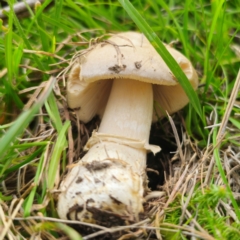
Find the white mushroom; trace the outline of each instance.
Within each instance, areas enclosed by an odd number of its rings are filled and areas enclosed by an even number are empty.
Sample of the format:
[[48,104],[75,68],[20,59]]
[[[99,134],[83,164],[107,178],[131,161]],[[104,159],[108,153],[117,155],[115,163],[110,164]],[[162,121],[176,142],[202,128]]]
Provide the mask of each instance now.
[[[79,108],[78,113],[80,121],[88,122],[96,114],[104,113],[98,132],[94,131],[85,148],[88,152],[80,161],[71,167],[67,175],[60,185],[60,192],[58,203],[58,213],[60,218],[96,222],[99,216],[112,214],[130,220],[136,220],[143,209],[143,196],[147,182],[145,169],[147,150],[155,153],[161,150],[158,146],[149,145],[148,141],[152,120],[156,119],[153,109],[154,100],[158,102],[157,114],[162,117],[167,110],[170,114],[177,111],[188,103],[188,99],[185,93],[165,63],[145,37],[140,33],[128,32],[112,36],[108,41],[98,44],[79,59],[79,63],[73,67],[68,80],[67,91],[68,104],[70,108]],[[192,86],[196,89],[198,81],[196,73],[189,60],[180,53],[166,45],[166,47],[184,71]]]

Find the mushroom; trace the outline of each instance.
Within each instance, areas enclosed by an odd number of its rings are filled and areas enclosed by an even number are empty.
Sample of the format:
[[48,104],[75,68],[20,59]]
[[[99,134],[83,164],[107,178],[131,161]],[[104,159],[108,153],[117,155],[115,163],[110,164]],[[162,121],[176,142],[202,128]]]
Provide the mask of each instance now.
[[[143,211],[144,193],[147,188],[146,165],[146,156],[148,151],[155,153],[159,152],[161,147],[148,144],[151,124],[159,117],[164,116],[166,111],[170,114],[176,112],[188,103],[188,99],[185,93],[163,60],[142,33],[127,32],[114,35],[106,41],[98,43],[83,54],[70,72],[67,85],[67,96],[69,107],[78,109],[77,113],[80,120],[87,123],[95,114],[99,114],[103,117],[98,130],[93,132],[85,147],[88,152],[79,162],[69,167],[69,172],[60,184],[57,210],[60,218],[84,221],[97,223],[100,216],[112,216],[129,220],[137,220],[139,215]],[[197,75],[190,61],[180,53],[169,46],[164,45],[183,70],[195,90],[198,83]],[[156,112],[152,113],[154,101],[157,102]]]

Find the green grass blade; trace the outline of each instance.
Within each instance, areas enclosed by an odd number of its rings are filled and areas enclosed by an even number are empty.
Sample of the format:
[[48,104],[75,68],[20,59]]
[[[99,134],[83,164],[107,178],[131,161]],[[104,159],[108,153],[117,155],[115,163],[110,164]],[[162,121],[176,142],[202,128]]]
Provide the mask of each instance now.
[[[6,169],[4,172],[3,178],[5,177],[4,175],[10,174],[12,172],[16,171],[26,164],[30,162],[34,159],[40,154],[42,153],[45,147],[46,146],[41,146],[40,148],[35,151],[28,157],[23,161],[20,163]],[[1,173],[0,176],[2,175]]]
[[19,109],[23,108],[23,104],[16,92],[14,91],[13,86],[14,75],[13,58],[13,48],[12,44],[13,38],[13,19],[14,17],[12,8],[12,4],[10,1],[9,5],[11,10],[8,15],[8,26],[5,32],[4,40],[5,46],[5,63],[8,70],[7,75],[8,75],[8,79],[7,80],[3,80],[6,90],[6,94],[7,98],[6,100],[8,103],[9,104],[13,99]]
[[[220,14],[222,9],[222,7],[225,1],[223,0],[219,0],[218,3],[216,10],[215,10],[211,26],[207,40],[207,45],[206,54],[204,62],[204,74],[206,78],[208,76],[209,68],[209,58],[210,50],[214,34],[215,34],[215,30],[217,25],[219,24],[217,20],[218,20]],[[205,90],[206,92],[208,88],[210,83],[211,78],[207,78],[206,81]]]
[[48,97],[52,90],[52,89],[54,82],[52,79],[47,85],[45,89],[41,95],[38,100],[32,108],[22,113],[10,128],[6,133],[0,140],[0,155],[3,156],[4,154],[8,149],[11,143],[18,136],[24,131],[31,121],[44,102]]
[[180,67],[175,60],[167,50],[163,44],[152,29],[145,20],[134,7],[130,2],[129,0],[119,0],[119,1],[125,10],[136,24],[139,28],[144,34],[160,55],[166,63],[169,68],[178,80],[188,97],[190,102],[194,108],[195,110],[201,118],[202,120],[202,111],[200,103],[198,97],[196,93],[193,89],[187,78]]
[[[19,34],[23,40],[26,46],[29,50],[33,50],[32,44],[30,42],[28,38],[25,33],[25,32],[20,23],[19,20],[15,14],[13,15],[14,19],[13,17],[14,20],[14,24],[18,30]],[[33,54],[33,56],[32,54],[34,60],[41,69],[44,70],[44,66],[40,60],[39,60],[37,56]]]
[[79,233],[77,231],[70,227],[65,224],[60,223],[56,223],[56,226],[67,234],[70,240],[81,240],[83,239]]
[[78,15],[79,13],[79,17],[82,18],[86,18],[84,19],[88,18],[88,21],[86,23],[89,28],[100,28],[99,24],[96,22],[94,18],[89,18],[88,13],[89,15],[88,11],[85,10],[87,9],[82,9],[81,6],[83,4],[79,4],[75,1],[70,0],[66,0],[65,3],[70,9],[72,8]]
[[26,217],[30,215],[30,214],[34,199],[38,185],[40,176],[41,174],[44,170],[43,166],[44,160],[45,151],[44,150],[41,156],[40,160],[37,166],[37,169],[35,174],[33,187],[28,197],[25,199],[24,204],[24,216]]
[[237,120],[234,118],[230,117],[229,119],[231,123],[235,126],[240,130],[240,124],[239,120]]
[[[178,21],[174,16],[170,8],[166,2],[167,1],[161,0],[159,0],[159,2],[164,10],[168,13],[170,20],[172,20],[178,31],[179,36],[180,40],[182,43],[184,47],[185,52],[187,57],[189,56],[189,53],[187,45],[188,45],[186,41],[187,38],[183,35],[186,34],[186,24],[185,26],[183,30],[182,31],[182,26],[180,25]],[[185,4],[185,13],[189,12],[187,10],[190,4],[191,3],[187,3],[191,0],[188,0]],[[185,25],[186,23],[186,18],[185,20]]]
[[58,136],[57,141],[54,148],[52,156],[50,162],[50,164],[48,172],[48,179],[47,184],[48,182],[48,188],[51,189],[55,186],[54,185],[56,177],[57,170],[58,168],[62,153],[67,146],[66,136],[65,136],[68,129],[70,125],[70,121],[66,121],[63,126]]
[[46,0],[41,4],[37,4],[36,7],[35,16],[34,14],[31,9],[31,11],[29,11],[33,14],[32,19],[32,21],[30,22],[26,31],[26,35],[30,35],[29,34],[33,26],[36,22],[38,17],[42,14],[44,9],[46,8],[49,3],[50,5],[51,0]]
[[56,101],[53,94],[50,94],[50,95],[47,102],[45,102],[45,106],[48,113],[54,125],[57,130],[57,131],[59,134],[62,128],[62,123],[58,108]]
[[5,58],[6,64],[8,71],[8,82],[11,87],[12,84],[13,77],[12,60],[13,62],[12,57],[13,57],[12,52],[12,48],[13,32],[12,27],[13,29],[13,12],[12,5],[10,2],[10,6],[9,4],[11,11],[9,12],[8,19],[8,27],[7,31],[5,35]]
[[[55,0],[55,17],[56,21],[60,21],[61,15],[63,4],[63,0]],[[55,26],[54,29],[54,35],[55,37],[58,31],[58,26]]]

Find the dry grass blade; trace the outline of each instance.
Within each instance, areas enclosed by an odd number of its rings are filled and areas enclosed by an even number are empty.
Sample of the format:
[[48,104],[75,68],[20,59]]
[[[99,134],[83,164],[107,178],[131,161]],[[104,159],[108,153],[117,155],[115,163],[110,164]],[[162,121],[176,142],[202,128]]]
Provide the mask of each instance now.
[[215,238],[210,235],[209,234],[205,232],[201,232],[193,229],[188,226],[180,226],[168,223],[163,223],[162,226],[170,227],[170,228],[183,230],[183,231],[185,230],[188,235],[192,235],[193,234],[197,237],[201,237],[201,239],[210,240],[215,240]]
[[[188,171],[189,165],[186,166],[184,171],[175,185],[170,195],[168,200],[164,206],[164,208],[162,209],[164,209],[168,207],[168,206],[174,199],[178,191],[182,185],[186,176]],[[160,213],[161,216],[163,214],[163,210]]]
[[167,115],[173,131],[176,141],[178,148],[179,153],[182,164],[184,164],[185,160],[184,162],[184,156],[183,154],[181,145],[179,136],[177,130],[177,129],[172,118],[168,113],[167,111]]
[[68,224],[78,225],[82,225],[95,228],[105,230],[103,231],[107,231],[110,229],[96,224],[95,224],[83,222],[71,220],[65,220],[57,218],[47,217],[36,216],[32,216],[30,217],[25,217],[27,218],[19,217],[15,217],[13,220],[21,221],[36,220],[44,221],[55,222],[63,223]]
[[0,78],[1,78],[5,75],[7,74],[7,68],[4,68],[4,69],[0,71]]
[[201,226],[194,218],[191,213],[187,210],[186,211],[186,215],[188,219],[191,219],[191,221],[193,224],[193,226],[200,230],[202,232],[211,237],[207,232],[207,230],[206,232],[202,226],[201,228]]
[[61,69],[55,69],[47,71],[44,71],[35,67],[32,67],[28,65],[19,65],[19,67],[26,69],[31,70],[35,72],[39,72],[45,74],[49,74],[49,75],[57,73],[61,71]]
[[[24,109],[25,110],[29,109],[33,104],[33,103],[37,101],[37,98],[43,89],[47,86],[48,82],[42,82],[39,86],[34,89],[36,89],[34,93],[31,96],[27,103],[25,104]],[[28,91],[26,88],[25,92]],[[31,88],[30,90],[32,90]]]
[[220,203],[224,208],[226,212],[227,212],[229,216],[231,216],[232,219],[234,219],[234,221],[239,222],[239,221],[235,213],[232,209],[230,205],[229,204],[224,202],[221,200]]
[[32,50],[24,49],[23,52],[26,53],[30,53],[43,55],[53,57],[58,59],[62,61],[66,61],[65,60],[64,58],[57,55],[53,53],[42,51],[36,50]]
[[[196,180],[198,175],[198,171],[197,169],[194,175],[192,186],[189,193],[185,203],[183,201],[183,197],[182,200],[182,216],[181,214],[179,225],[182,225],[184,217],[186,210],[191,198],[196,184]],[[191,177],[192,179],[192,176]]]
[[227,107],[225,111],[225,113],[221,122],[220,127],[218,131],[217,137],[217,141],[221,141],[223,137],[224,133],[226,129],[227,124],[234,105],[236,101],[237,96],[238,96],[240,85],[240,68],[238,72],[238,73],[233,89],[230,97],[228,103]]
[[8,221],[5,221],[3,218],[2,220],[4,223],[4,227],[2,231],[1,232],[0,236],[0,240],[3,240],[5,236],[8,232],[10,227],[11,227],[12,224],[14,219],[22,205],[24,200],[22,199],[20,199],[20,200],[13,211],[11,216],[8,219]]
[[[113,233],[122,230],[131,229],[135,229],[156,230],[156,231],[163,230],[167,230],[171,232],[176,232],[180,230],[184,231],[185,234],[189,236],[194,236],[206,240],[216,240],[206,232],[201,232],[194,229],[192,229],[188,226],[180,226],[172,224],[166,223],[161,224],[161,227],[154,227],[145,225],[145,227],[141,221],[140,223],[126,226],[117,227],[109,229],[107,232],[105,230],[94,233],[87,236],[83,237],[84,240],[92,239],[93,238],[98,237],[103,234],[108,232],[109,233]],[[120,239],[124,239],[126,238],[122,238]],[[170,228],[165,228],[168,227]]]
[[[214,149],[219,146],[224,138],[224,135],[228,121],[229,121],[230,113],[231,113],[233,108],[236,101],[237,96],[239,91],[240,85],[240,70],[239,70],[234,86],[230,97],[228,103],[228,104],[219,128],[216,139],[216,146],[214,146]],[[207,176],[205,179],[205,184],[207,184],[209,179],[215,162],[215,158],[213,157],[212,156],[211,160],[207,175]]]

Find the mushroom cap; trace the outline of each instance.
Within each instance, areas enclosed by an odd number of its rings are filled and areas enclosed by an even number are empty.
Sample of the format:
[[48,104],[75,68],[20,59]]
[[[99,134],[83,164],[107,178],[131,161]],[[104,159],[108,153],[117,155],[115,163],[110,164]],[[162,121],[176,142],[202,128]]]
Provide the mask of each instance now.
[[[166,115],[166,111],[170,114],[176,112],[188,103],[188,98],[177,80],[161,57],[143,34],[132,32],[126,32],[113,35],[107,40],[99,43],[91,47],[80,57],[78,62],[73,68],[68,79],[67,92],[68,103],[70,108],[80,108],[78,111],[79,119],[86,122],[90,120],[94,115],[102,112],[106,104],[111,88],[111,83],[107,84],[104,80],[108,80],[118,78],[125,78],[142,81],[153,84],[154,100],[157,102],[156,113],[159,117]],[[195,90],[198,84],[198,78],[196,72],[191,63],[186,57],[179,52],[168,45],[164,45],[182,69],[186,75]],[[89,104],[85,107],[84,101]],[[90,106],[92,101],[95,105]],[[155,115],[152,119],[156,120]],[[89,94],[86,98],[86,92]],[[91,114],[89,112],[91,108]]]

